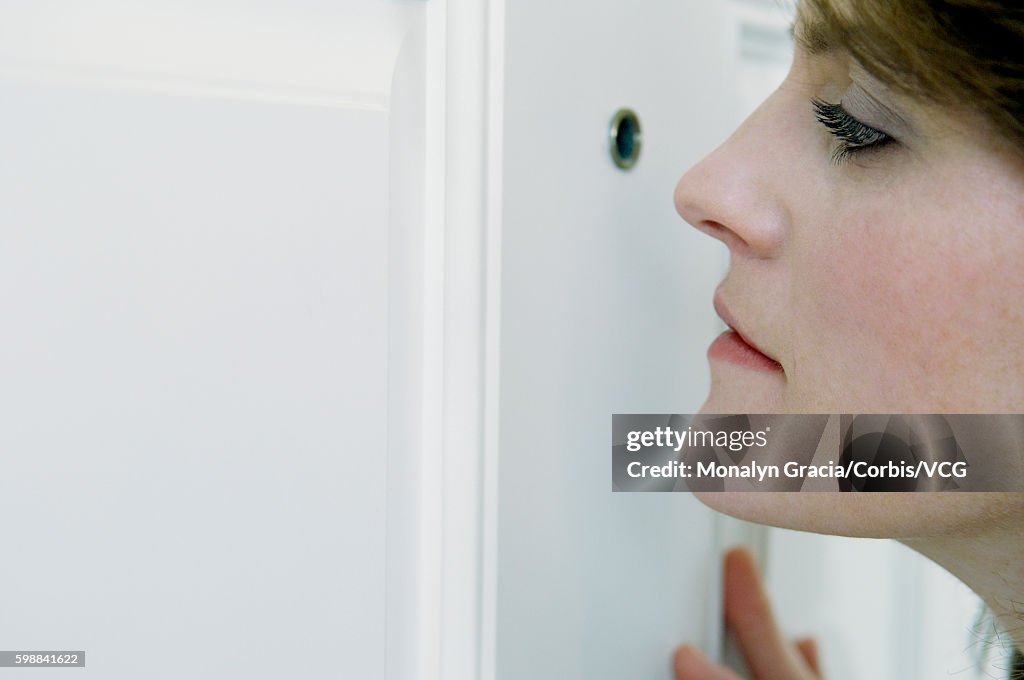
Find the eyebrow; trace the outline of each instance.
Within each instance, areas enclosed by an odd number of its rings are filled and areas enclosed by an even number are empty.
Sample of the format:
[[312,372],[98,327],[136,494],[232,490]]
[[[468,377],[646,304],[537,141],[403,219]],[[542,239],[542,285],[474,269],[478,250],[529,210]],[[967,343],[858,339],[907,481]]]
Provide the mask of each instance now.
[[[795,43],[811,56],[822,55],[836,50],[836,46],[829,41],[824,25],[818,22],[801,17],[790,25],[789,33]],[[798,25],[800,30],[797,30]]]

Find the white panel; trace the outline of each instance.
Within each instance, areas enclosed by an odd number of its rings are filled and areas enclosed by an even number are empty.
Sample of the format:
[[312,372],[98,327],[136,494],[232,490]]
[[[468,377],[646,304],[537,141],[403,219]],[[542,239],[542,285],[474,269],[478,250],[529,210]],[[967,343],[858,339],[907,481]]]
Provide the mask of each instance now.
[[[610,416],[615,412],[684,413],[698,410],[709,386],[705,350],[718,331],[710,299],[722,274],[720,245],[685,224],[673,210],[673,189],[680,175],[731,131],[732,91],[721,85],[733,75],[731,27],[723,4],[696,1],[635,4],[611,1],[555,3],[519,0],[507,3],[504,221],[502,232],[501,432],[498,527],[497,678],[671,679],[671,653],[676,644],[689,640],[717,654],[718,631],[706,624],[717,602],[717,557],[710,511],[685,494],[612,494],[610,474]],[[623,105],[636,110],[643,127],[643,150],[637,166],[627,174],[614,167],[608,154],[607,131],[612,114]]]
[[[388,389],[413,387],[421,367],[409,344],[389,343],[389,330],[416,333],[416,271],[388,269],[415,263],[415,255],[389,244],[389,227],[415,238],[416,216],[392,207],[393,196],[414,197],[422,183],[422,72],[407,65],[396,80],[402,105],[394,121],[389,112],[394,64],[421,8],[414,2],[201,3],[45,2],[0,4],[0,158],[0,308],[5,328],[0,344],[0,447],[0,532],[8,542],[0,572],[7,589],[0,615],[3,649],[86,649],[87,665],[75,675],[107,679],[174,678],[384,677],[388,625],[394,654],[411,654],[410,607],[386,609],[388,587],[408,593],[408,583],[386,582],[388,462]],[[389,544],[397,556],[415,559],[408,530]],[[417,403],[406,400],[397,410],[402,428],[416,415]],[[409,530],[407,502],[389,520]],[[404,61],[414,64],[423,42],[417,38]],[[32,669],[32,679],[69,672]],[[412,483],[403,475],[392,491],[408,491]],[[389,346],[399,371],[389,375]]]
[[5,224],[0,259],[3,318],[0,449],[6,462],[0,488],[0,529],[11,545],[0,565],[0,581],[20,586],[5,595],[0,632],[8,649],[87,649],[87,674],[95,678],[162,677],[274,677],[325,673],[324,654],[339,655],[364,678],[379,674],[383,658],[386,289],[386,114],[266,107],[4,84],[0,96],[7,124],[0,140],[0,192]]

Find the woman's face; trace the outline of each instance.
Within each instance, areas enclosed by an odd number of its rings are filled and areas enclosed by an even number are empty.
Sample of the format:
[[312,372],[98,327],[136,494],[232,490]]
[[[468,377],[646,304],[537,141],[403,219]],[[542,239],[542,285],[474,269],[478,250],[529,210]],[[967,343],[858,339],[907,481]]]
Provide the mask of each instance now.
[[[709,353],[713,383],[702,413],[1019,413],[1024,395],[1024,169],[1001,138],[978,116],[896,96],[839,50],[813,54],[799,47],[787,79],[724,144],[684,175],[674,192],[677,211],[692,226],[722,241],[730,251],[730,270],[714,296],[719,315],[778,365],[747,353],[736,340],[718,341]],[[811,518],[812,503],[833,505],[837,499],[811,493],[787,499],[776,494],[710,494],[702,497],[714,507],[758,521],[806,529],[862,535],[905,535],[934,526],[934,515],[918,526],[902,509],[963,507],[951,528],[1006,508],[980,504],[1019,501],[991,493],[989,501],[952,500],[945,493],[867,501],[849,500],[852,517]]]

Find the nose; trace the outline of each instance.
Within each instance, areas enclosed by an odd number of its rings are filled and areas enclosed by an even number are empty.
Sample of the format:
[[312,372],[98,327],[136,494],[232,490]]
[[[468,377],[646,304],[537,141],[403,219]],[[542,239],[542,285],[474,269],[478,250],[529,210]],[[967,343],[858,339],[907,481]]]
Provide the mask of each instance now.
[[724,143],[684,174],[676,186],[674,197],[677,212],[689,224],[726,244],[732,257],[770,258],[777,255],[783,244],[788,218],[785,199],[786,185],[796,175],[787,166],[785,143],[778,136],[786,127],[772,118],[777,108],[772,107],[770,97]]

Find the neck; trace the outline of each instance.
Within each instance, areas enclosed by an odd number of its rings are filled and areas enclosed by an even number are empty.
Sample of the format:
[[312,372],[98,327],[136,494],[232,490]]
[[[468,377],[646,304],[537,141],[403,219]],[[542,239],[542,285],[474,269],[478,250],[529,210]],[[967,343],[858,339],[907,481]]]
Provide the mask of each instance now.
[[1000,627],[1013,642],[1018,650],[1024,650],[1024,527],[996,524],[968,536],[963,535],[899,539],[905,544],[944,567],[968,586],[985,602],[995,615]]

